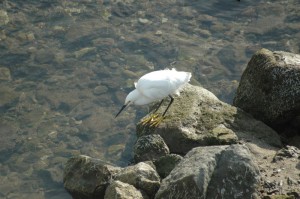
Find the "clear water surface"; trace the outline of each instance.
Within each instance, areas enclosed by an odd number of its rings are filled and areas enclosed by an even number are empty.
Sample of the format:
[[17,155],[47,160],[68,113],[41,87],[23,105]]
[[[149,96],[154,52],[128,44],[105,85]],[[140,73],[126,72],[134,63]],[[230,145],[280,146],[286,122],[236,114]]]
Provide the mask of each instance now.
[[0,5],[0,182],[0,198],[31,198],[46,199],[71,198],[63,188],[62,179],[64,164],[73,155],[83,154],[102,159],[123,167],[130,162],[132,146],[135,140],[135,123],[148,112],[147,107],[131,107],[114,120],[114,116],[121,106],[127,94],[133,87],[133,82],[142,75],[150,71],[172,67],[193,73],[192,84],[201,85],[214,93],[223,101],[231,103],[241,75],[253,53],[263,47],[272,50],[281,50],[299,53],[300,43],[300,2],[296,0],[265,1],[261,0],[222,1],[216,0],[171,0],[161,1],[139,0],[112,1],[104,0],[42,0],[38,1],[32,0],[1,0]]

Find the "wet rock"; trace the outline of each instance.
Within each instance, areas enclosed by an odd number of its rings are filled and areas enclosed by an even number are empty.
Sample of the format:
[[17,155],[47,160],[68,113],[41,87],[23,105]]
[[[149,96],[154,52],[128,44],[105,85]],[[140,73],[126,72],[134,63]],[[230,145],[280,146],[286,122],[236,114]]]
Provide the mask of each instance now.
[[184,199],[199,198],[200,195],[204,198],[236,198],[237,194],[241,198],[258,198],[256,191],[259,184],[259,170],[246,146],[240,145],[233,145],[229,146],[218,146],[198,147],[191,150],[183,159],[171,172],[169,176],[162,181],[161,186],[154,199],[167,198],[172,198]]
[[120,68],[120,64],[114,61],[113,61],[109,62],[110,69],[111,68],[116,69]]
[[6,25],[10,20],[8,15],[6,11],[2,10],[0,10],[0,26]]
[[[79,93],[72,90],[58,89],[54,92],[49,92],[50,89],[48,87],[44,87],[39,89],[41,90],[38,92],[36,97],[39,102],[47,103],[51,108],[56,110],[59,111],[70,112],[68,111],[72,110],[75,112],[77,111],[77,109],[75,110],[72,109],[77,106],[79,103],[78,95]],[[79,109],[83,111],[77,114],[87,114],[84,112],[87,109]],[[71,115],[75,117],[73,114]]]
[[75,52],[74,53],[74,54],[76,58],[80,58],[86,55],[95,53],[96,47],[85,47],[87,48],[83,48]]
[[6,110],[11,107],[15,105],[17,102],[19,98],[19,96],[17,92],[16,92],[11,88],[3,85],[3,86],[0,87],[0,110]]
[[233,67],[237,66],[238,57],[235,54],[235,52],[233,46],[226,46],[220,50],[217,55],[221,63],[225,66],[231,71],[233,72],[236,71],[236,68]]
[[0,135],[1,139],[0,144],[0,162],[5,162],[5,160],[9,159],[9,158],[13,153],[15,151],[17,144],[21,141],[18,141],[17,129],[15,126],[2,121],[0,121]]
[[122,71],[125,76],[129,78],[133,78],[138,79],[139,78],[139,74],[136,73],[132,71],[128,70],[127,71],[126,69]]
[[145,163],[141,162],[133,166],[131,166],[124,168],[118,173],[114,179],[132,185],[138,189],[140,189],[146,192],[150,197],[154,196],[158,189],[160,184],[160,178],[156,171],[149,165]]
[[80,155],[69,159],[65,167],[63,180],[65,189],[71,194],[74,199],[89,199],[104,198],[105,191],[111,180],[121,169],[105,163],[98,159],[95,159],[84,155]]
[[153,161],[159,158],[168,154],[169,154],[169,149],[168,147],[161,136],[157,134],[152,134],[154,135],[148,135],[140,137],[137,141],[134,146],[134,158],[136,162],[148,161],[149,160]]
[[139,18],[138,21],[140,23],[145,25],[151,23],[151,21],[147,19],[143,18]]
[[167,177],[170,173],[175,167],[182,159],[183,158],[179,155],[175,154],[169,154],[167,155],[162,157],[155,161],[154,162],[155,167],[156,165],[156,169],[161,178],[163,178]]
[[162,36],[163,34],[164,33],[160,30],[157,30],[154,34],[157,36]]
[[115,4],[112,7],[112,11],[111,11],[113,15],[120,17],[127,17],[133,14],[137,11],[137,7],[135,6],[138,6],[133,3],[127,3],[119,2]]
[[106,190],[104,199],[140,199],[144,199],[144,198],[141,192],[133,186],[129,184],[121,182],[122,181],[114,181],[114,182],[110,184]]
[[64,33],[66,30],[66,28],[62,26],[57,26],[57,25],[53,27],[53,30],[55,34],[62,33]]
[[290,131],[291,128],[295,128],[295,131],[300,131],[299,127],[293,125],[293,119],[299,117],[300,101],[300,55],[279,51],[272,52],[266,49],[261,49],[253,55],[247,67],[242,76],[234,101],[234,105],[253,115],[257,119],[261,120],[275,129],[280,132]]
[[4,67],[0,67],[0,81],[10,81],[11,80],[11,76],[10,71],[8,68]]
[[100,95],[106,93],[108,89],[106,86],[98,85],[100,86],[95,87],[93,91],[94,94],[96,95]]
[[[212,93],[205,89],[197,86],[187,85],[183,90],[180,97],[175,97],[174,102],[168,111],[166,117],[158,127],[152,127],[148,125],[143,125],[140,121],[137,125],[137,133],[138,137],[151,134],[158,134],[162,137],[169,148],[171,153],[185,154],[193,148],[199,146],[233,144],[243,140],[248,142],[252,142],[257,144],[262,143],[266,143],[275,146],[281,146],[281,142],[279,137],[276,132],[261,122],[254,119],[246,113],[239,109],[230,105],[220,101]],[[156,113],[162,114],[169,102],[166,100]],[[145,117],[149,117],[150,113]]]
[[[144,68],[148,68],[147,63],[147,62],[151,61],[149,62],[157,63],[157,65],[166,66],[170,64],[169,60],[178,56],[178,48],[177,48],[171,43],[165,43],[162,39],[162,37],[158,37],[153,34],[148,34],[141,36],[132,40],[125,40],[123,46],[122,44],[122,49],[125,50],[125,49],[129,49],[133,51],[141,51],[144,53],[137,55],[133,55],[135,56],[128,55],[126,56],[127,64],[130,65],[140,65],[146,67]],[[150,48],[150,46],[157,46],[154,48]]]
[[50,50],[42,49],[38,51],[37,50],[35,57],[35,61],[40,64],[45,64],[53,62],[53,61],[55,57],[54,53]]

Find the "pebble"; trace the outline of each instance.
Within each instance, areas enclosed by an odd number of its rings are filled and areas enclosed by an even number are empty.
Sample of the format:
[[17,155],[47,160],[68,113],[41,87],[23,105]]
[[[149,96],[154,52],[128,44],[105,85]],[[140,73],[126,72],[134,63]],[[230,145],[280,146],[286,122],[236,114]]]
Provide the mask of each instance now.
[[0,67],[0,80],[9,81],[11,80],[11,74],[9,69],[5,67]]
[[133,78],[137,78],[140,76],[138,74],[130,70],[128,70],[124,69],[123,72],[125,76],[126,74],[126,77]]
[[57,133],[58,135],[57,131],[53,131],[49,133],[48,136],[49,138],[53,139],[57,138]]
[[163,17],[161,21],[163,23],[164,23],[168,22],[168,18]]
[[141,18],[140,19],[139,17],[138,22],[142,24],[148,24],[152,22],[147,19]]
[[76,58],[80,58],[87,54],[91,52],[93,52],[97,49],[94,47],[85,47],[87,48],[83,48],[75,52],[74,53],[74,54]]
[[290,177],[288,177],[287,180],[287,184],[291,186],[292,185],[296,185],[297,183],[298,182],[294,179]]
[[6,11],[2,10],[0,10],[0,26],[5,25],[10,21],[9,18],[9,17]]
[[114,69],[116,69],[120,67],[120,66],[117,62],[111,61],[110,63],[109,61],[109,66]]
[[45,64],[50,63],[54,60],[54,56],[55,57],[53,52],[51,50],[45,49],[40,49],[42,50],[38,50],[36,53],[35,57],[35,61],[40,64]]
[[53,29],[54,32],[58,33],[65,32],[66,31],[64,27],[60,26],[54,26]]
[[158,30],[155,32],[156,37],[157,36],[161,36],[162,35],[162,31]]
[[96,87],[95,87],[93,91],[94,95],[100,95],[107,92],[108,88],[106,86],[100,85]]

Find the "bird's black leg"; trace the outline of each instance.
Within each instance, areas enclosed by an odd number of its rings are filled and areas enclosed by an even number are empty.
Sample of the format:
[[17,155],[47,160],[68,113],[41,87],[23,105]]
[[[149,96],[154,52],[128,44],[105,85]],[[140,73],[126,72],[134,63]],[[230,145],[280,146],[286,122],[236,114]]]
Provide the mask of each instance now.
[[159,108],[162,104],[164,100],[163,98],[160,103],[153,113],[156,113]]
[[167,111],[171,105],[173,103],[174,99],[171,95],[168,96],[172,99],[171,100],[169,104],[164,112],[162,116],[164,117]]

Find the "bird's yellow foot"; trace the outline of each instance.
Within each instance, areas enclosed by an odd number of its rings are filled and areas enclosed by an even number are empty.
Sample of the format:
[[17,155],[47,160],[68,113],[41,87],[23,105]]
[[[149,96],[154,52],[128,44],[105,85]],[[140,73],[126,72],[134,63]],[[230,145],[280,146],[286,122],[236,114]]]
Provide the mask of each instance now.
[[145,125],[151,123],[151,121],[155,120],[158,116],[159,118],[159,115],[157,114],[151,114],[149,117],[145,118],[141,121],[142,125]]
[[162,122],[165,117],[163,116],[159,116],[157,117],[153,120],[150,122],[149,126],[152,127],[156,127]]
[[160,116],[159,114],[152,114],[147,118],[146,118],[141,121],[142,125],[149,125],[151,127],[157,127],[161,122],[164,118],[164,116]]

